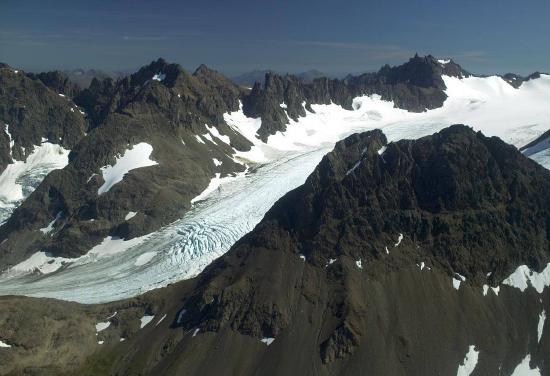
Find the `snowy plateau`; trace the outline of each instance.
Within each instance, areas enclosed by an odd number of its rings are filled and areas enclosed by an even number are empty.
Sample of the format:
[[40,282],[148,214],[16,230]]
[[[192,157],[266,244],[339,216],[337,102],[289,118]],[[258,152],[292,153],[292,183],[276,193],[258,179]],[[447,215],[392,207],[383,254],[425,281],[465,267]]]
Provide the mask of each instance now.
[[[224,114],[227,124],[255,144],[251,151],[236,153],[235,158],[255,168],[253,173],[249,172],[230,178],[214,177],[206,190],[193,200],[193,208],[185,216],[160,230],[141,238],[124,241],[120,239],[106,239],[86,255],[74,260],[54,258],[40,252],[0,275],[0,293],[55,298],[86,303],[98,303],[131,297],[197,275],[212,261],[226,252],[242,236],[253,229],[276,200],[290,190],[302,184],[324,155],[331,150],[335,142],[353,133],[380,128],[391,141],[426,136],[455,123],[467,124],[489,136],[497,136],[518,147],[524,146],[550,129],[550,75],[542,75],[537,79],[528,80],[516,89],[497,76],[460,78],[443,76],[448,97],[441,108],[418,113],[397,109],[392,102],[383,101],[377,95],[356,97],[351,111],[336,105],[312,105],[313,112],[288,124],[286,131],[270,136],[266,144],[255,138],[261,123],[260,119],[247,118],[242,111]],[[17,162],[0,177],[0,207],[15,207],[37,184],[28,182],[25,177],[34,175],[45,176],[46,171],[66,165],[66,152],[56,151],[59,158],[52,162],[48,161],[49,152],[31,166],[24,167]],[[105,181],[99,193],[105,192],[122,179],[129,167],[153,165],[147,143],[126,151],[113,166],[106,166],[102,171]],[[529,148],[528,156],[545,167],[550,169],[550,149],[542,147]],[[534,281],[528,271],[521,269],[507,283],[519,289]],[[458,374],[469,374],[477,361],[476,351],[471,347]],[[536,278],[537,288],[548,286],[546,274]],[[138,161],[133,154],[137,148],[141,148]],[[106,251],[109,245],[116,245],[114,253]],[[3,221],[8,214],[2,214]]]

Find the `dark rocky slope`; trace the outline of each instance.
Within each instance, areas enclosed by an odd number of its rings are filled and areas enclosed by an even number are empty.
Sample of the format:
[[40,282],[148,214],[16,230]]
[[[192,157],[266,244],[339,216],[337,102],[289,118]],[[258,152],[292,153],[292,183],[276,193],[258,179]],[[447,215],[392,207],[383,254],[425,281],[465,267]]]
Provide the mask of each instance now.
[[[508,374],[530,353],[532,368],[539,367],[542,375],[550,375],[550,330],[546,324],[539,343],[536,332],[540,312],[550,310],[549,289],[539,295],[532,287],[522,292],[501,282],[522,263],[540,272],[550,260],[550,173],[498,139],[485,137],[464,126],[453,126],[434,135],[414,141],[405,140],[388,144],[380,130],[354,135],[338,143],[313,172],[304,185],[282,197],[268,213],[260,224],[196,278],[127,301],[98,306],[62,305],[65,312],[53,329],[41,330],[34,336],[18,334],[20,312],[29,312],[29,321],[52,301],[4,297],[1,302],[0,338],[13,347],[1,353],[5,372],[15,373],[43,365],[50,372],[75,374],[158,375],[277,375],[300,374],[339,375],[454,375],[472,344],[480,355],[472,376]],[[82,342],[91,353],[85,361],[80,354],[73,363],[61,362],[61,355],[44,357],[45,350]],[[109,328],[95,336],[93,320],[102,321],[117,310]],[[81,317],[81,338],[72,338],[66,334],[75,317]],[[152,322],[140,330],[138,318],[143,314],[156,315]],[[458,290],[453,288],[452,279],[458,272],[466,278]],[[482,285],[501,286],[498,295],[491,290],[484,296]],[[58,338],[58,343],[50,344],[43,338]],[[260,340],[272,338],[269,347]],[[106,342],[93,347],[95,339]],[[62,356],[66,360],[75,350]]]
[[[79,142],[71,145],[70,164],[62,170],[53,171],[13,214],[0,229],[0,264],[7,265],[18,262],[38,250],[45,250],[57,255],[72,257],[79,256],[108,236],[119,236],[127,239],[153,231],[181,216],[190,206],[190,200],[204,190],[215,173],[225,175],[244,170],[244,166],[234,161],[232,157],[236,150],[248,150],[251,143],[225,124],[222,114],[239,109],[241,89],[216,72],[202,65],[191,75],[178,65],[159,60],[118,82],[94,80],[90,88],[79,93],[73,100],[85,109],[90,120],[89,133]],[[157,165],[130,171],[123,180],[105,193],[98,195],[98,189],[103,183],[100,167],[114,164],[115,157],[143,141],[154,148],[150,157]],[[216,128],[218,133],[229,138],[229,144],[209,134],[207,126]],[[48,225],[59,214],[52,233],[45,234],[38,230]],[[129,221],[124,218],[130,211],[139,213]],[[217,166],[212,158],[223,163]]]
[[[88,127],[87,121],[78,108],[69,98],[60,96],[57,92],[51,90],[39,80],[30,78],[22,72],[0,63],[0,127],[2,133],[0,137],[0,172],[4,170],[7,165],[15,160],[25,160],[32,151],[35,145],[40,145],[43,139],[55,144],[59,144],[67,149],[71,149],[83,138]],[[10,148],[10,137],[13,144]]]

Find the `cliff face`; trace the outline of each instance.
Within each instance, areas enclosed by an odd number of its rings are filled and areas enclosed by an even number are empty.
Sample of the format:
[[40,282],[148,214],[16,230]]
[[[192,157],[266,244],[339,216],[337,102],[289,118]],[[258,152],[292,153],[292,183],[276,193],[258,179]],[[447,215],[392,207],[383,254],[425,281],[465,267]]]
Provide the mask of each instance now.
[[[495,137],[491,139],[458,124],[431,136],[388,144],[382,131],[355,134],[336,144],[303,185],[278,200],[259,225],[196,278],[125,301],[95,306],[63,305],[72,319],[81,317],[82,340],[59,335],[60,344],[85,342],[92,353],[70,365],[62,362],[70,353],[40,361],[32,356],[30,339],[18,334],[16,317],[19,311],[39,315],[38,301],[9,298],[0,299],[0,305],[17,308],[0,310],[5,319],[0,326],[0,337],[14,346],[14,351],[7,353],[16,371],[35,364],[48,364],[48,369],[79,374],[210,374],[275,375],[300,374],[347,375],[455,375],[464,363],[473,369],[472,375],[511,374],[518,365],[549,375],[550,339],[544,320],[550,306],[546,278],[550,256],[550,173]],[[96,335],[91,323],[118,313],[106,319],[110,325]],[[536,282],[523,284],[516,270],[531,269],[525,278]],[[155,317],[141,328],[138,317]],[[65,333],[67,322],[60,319],[58,333]],[[40,333],[35,342],[53,333]],[[93,340],[101,341],[94,351]],[[50,300],[42,300],[45,308]]]

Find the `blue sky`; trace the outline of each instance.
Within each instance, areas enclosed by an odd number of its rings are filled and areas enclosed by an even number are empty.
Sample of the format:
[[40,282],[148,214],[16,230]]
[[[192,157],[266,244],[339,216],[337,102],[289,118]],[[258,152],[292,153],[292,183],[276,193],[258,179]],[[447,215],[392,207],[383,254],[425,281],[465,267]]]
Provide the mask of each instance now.
[[355,1],[341,2],[324,0],[308,1],[216,1],[141,1],[100,1],[96,0],[78,1],[22,1],[0,0],[0,61],[27,70],[94,68],[110,70],[133,70],[159,57],[178,63],[191,70],[203,63],[230,75],[252,70],[268,68],[280,71],[296,72],[315,69],[333,74],[352,73],[375,70],[385,63],[399,64],[415,53],[453,58],[467,69],[477,73],[502,73],[510,71],[525,74],[538,70],[550,71],[550,0],[519,1],[515,0],[417,0]]

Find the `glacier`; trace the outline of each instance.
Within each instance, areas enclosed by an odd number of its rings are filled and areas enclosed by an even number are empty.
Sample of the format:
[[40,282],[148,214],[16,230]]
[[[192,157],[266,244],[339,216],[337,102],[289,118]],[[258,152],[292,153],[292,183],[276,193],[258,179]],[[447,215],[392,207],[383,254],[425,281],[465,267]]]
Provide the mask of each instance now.
[[[418,113],[413,113],[395,108],[392,102],[382,101],[378,95],[357,97],[353,102],[353,110],[347,110],[335,104],[310,106],[314,110],[296,121],[290,119],[286,131],[275,133],[265,144],[256,138],[256,133],[261,124],[261,119],[247,118],[241,110],[225,114],[226,123],[255,144],[249,152],[236,152],[234,159],[248,166],[247,172],[233,177],[223,178],[215,176],[207,189],[193,200],[193,208],[180,219],[119,252],[101,257],[81,257],[78,262],[59,262],[60,267],[46,275],[39,272],[20,274],[6,271],[0,275],[0,295],[14,294],[41,297],[49,297],[86,303],[97,303],[126,298],[185,279],[193,278],[215,259],[222,255],[241,237],[253,229],[273,204],[287,192],[302,184],[324,155],[333,148],[335,142],[353,133],[379,128],[383,130],[389,141],[426,136],[455,123],[467,124],[489,136],[499,136],[505,141],[520,147],[535,139],[550,128],[550,108],[547,104],[550,94],[550,75],[542,75],[537,79],[526,81],[519,89],[515,89],[498,76],[465,78],[444,77],[448,98],[441,108]],[[545,167],[550,169],[550,149],[543,149],[529,156]],[[223,142],[223,139],[210,130],[211,134]]]

